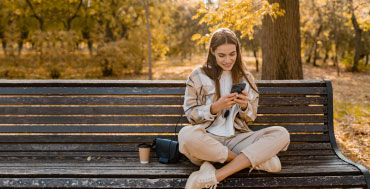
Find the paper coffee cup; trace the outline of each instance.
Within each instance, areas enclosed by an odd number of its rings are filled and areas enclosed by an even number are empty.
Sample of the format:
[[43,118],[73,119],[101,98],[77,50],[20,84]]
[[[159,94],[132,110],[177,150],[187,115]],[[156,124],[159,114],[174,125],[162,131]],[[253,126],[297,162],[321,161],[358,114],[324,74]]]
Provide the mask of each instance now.
[[138,146],[139,149],[140,163],[145,164],[149,163],[150,155],[150,153],[151,145],[144,143],[140,144]]

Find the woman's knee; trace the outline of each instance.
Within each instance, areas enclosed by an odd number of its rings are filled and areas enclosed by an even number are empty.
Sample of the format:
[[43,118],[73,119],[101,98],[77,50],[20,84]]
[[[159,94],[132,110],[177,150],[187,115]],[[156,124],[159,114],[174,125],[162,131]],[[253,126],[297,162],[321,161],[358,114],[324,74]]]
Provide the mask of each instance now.
[[201,137],[201,136],[203,133],[201,129],[194,126],[184,126],[180,131],[178,137],[179,144],[183,146],[184,145],[192,143],[198,140],[193,140],[197,137]]
[[279,140],[283,140],[284,142],[285,143],[289,144],[290,142],[290,136],[289,131],[285,128],[281,126],[275,126],[270,128],[273,129],[276,134],[279,139]]

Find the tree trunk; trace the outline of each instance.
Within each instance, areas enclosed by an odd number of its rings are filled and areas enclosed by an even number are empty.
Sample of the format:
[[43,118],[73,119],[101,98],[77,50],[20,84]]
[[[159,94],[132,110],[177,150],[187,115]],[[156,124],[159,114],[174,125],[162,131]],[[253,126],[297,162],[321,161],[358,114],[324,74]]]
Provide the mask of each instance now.
[[275,20],[268,16],[263,19],[262,30],[262,39],[264,40],[262,43],[262,57],[263,61],[262,68],[262,79],[265,80],[276,79],[280,80],[289,79],[303,79],[302,65],[301,60],[300,32],[299,23],[300,19],[299,10],[299,0],[269,0],[270,3],[279,3],[281,9],[285,10],[285,16],[280,16]]
[[142,0],[144,1],[143,5],[144,4],[146,20],[147,33],[148,41],[148,66],[149,70],[147,71],[149,72],[148,75],[149,80],[152,80],[152,73],[151,56],[151,36],[149,20],[149,4],[148,0]]
[[93,54],[93,41],[92,40],[88,40],[88,44],[87,42],[90,56],[94,55]]
[[323,64],[326,64],[327,62],[328,57],[329,59],[329,49],[327,48],[325,48],[325,55],[323,60]]
[[[315,35],[313,37],[313,41],[312,45],[309,49],[308,54],[308,58],[306,59],[306,63],[310,63],[312,51],[314,51],[314,57],[316,58],[317,43],[317,39],[320,34],[322,30],[322,24],[320,24],[320,25],[316,32],[315,31]],[[316,61],[314,58],[314,66],[316,66],[315,63],[316,65],[315,61]]]
[[7,41],[3,39],[2,42],[2,46],[4,55],[7,56],[7,48],[6,50],[7,46]]
[[116,40],[111,27],[110,26],[110,21],[107,21],[106,25],[105,23],[105,40],[106,44],[107,42],[116,41]]
[[39,22],[39,27],[40,31],[44,31],[44,19],[38,16],[38,14],[36,13],[34,8],[30,0],[26,0],[26,2],[30,8],[33,14],[33,18],[34,16]]
[[257,50],[255,49],[253,49],[253,54],[255,58],[256,66],[256,72],[259,72],[259,64],[257,56]]
[[23,40],[19,40],[18,43],[18,55],[20,58],[22,50],[23,46]]
[[72,22],[77,16],[78,11],[79,11],[82,6],[83,2],[84,1],[80,0],[79,4],[75,11],[73,15],[67,19],[67,22],[66,27],[67,31],[71,31],[70,30],[72,26]]
[[317,41],[315,41],[315,45],[313,46],[315,46],[314,51],[313,66],[316,67],[317,67],[316,61],[318,58],[318,51],[317,53],[318,46]]
[[355,48],[354,63],[352,68],[352,72],[357,72],[358,70],[358,63],[360,59],[361,51],[361,39],[362,31],[357,22],[357,20],[355,16],[354,11],[352,11],[352,15],[351,18],[352,24],[355,30]]
[[338,78],[340,76],[340,72],[338,58],[338,48],[339,44],[337,31],[338,29],[337,18],[335,14],[336,10],[336,1],[333,1],[332,6],[331,16],[333,20],[334,28],[334,62],[333,66],[337,67],[336,68]]
[[311,60],[311,56],[312,50],[313,49],[312,46],[311,46],[308,52],[308,56],[306,60],[306,63],[309,64]]

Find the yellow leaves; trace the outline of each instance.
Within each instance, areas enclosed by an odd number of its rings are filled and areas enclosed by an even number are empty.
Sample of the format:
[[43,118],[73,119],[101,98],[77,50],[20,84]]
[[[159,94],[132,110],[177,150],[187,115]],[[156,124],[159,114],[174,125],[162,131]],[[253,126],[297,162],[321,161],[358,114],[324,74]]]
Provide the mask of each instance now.
[[89,9],[88,12],[89,15],[94,15],[98,12],[94,9]]
[[196,15],[193,16],[192,19],[196,19],[200,17],[202,15],[208,13],[209,10],[206,8],[204,3],[202,1],[200,4],[201,6],[198,10]]
[[17,9],[13,12],[17,15],[21,15],[21,13],[22,13],[20,9]]
[[193,41],[199,40],[201,37],[201,35],[199,34],[194,34],[191,39]]
[[[275,18],[279,16],[284,15],[285,11],[280,9],[278,3],[269,4],[267,0],[264,0],[257,2],[253,0],[230,0],[221,4],[217,9],[214,7],[205,7],[204,3],[202,3],[200,8],[195,16],[193,16],[193,19],[200,18],[199,24],[205,23],[211,26],[209,30],[210,33],[214,32],[217,28],[226,27],[241,32],[242,38],[247,36],[252,40],[255,26],[259,26],[262,25],[262,20],[265,15],[269,15]],[[197,43],[204,42],[208,42],[205,40],[205,36],[198,38],[200,36],[196,35],[197,36],[193,37],[200,41]]]

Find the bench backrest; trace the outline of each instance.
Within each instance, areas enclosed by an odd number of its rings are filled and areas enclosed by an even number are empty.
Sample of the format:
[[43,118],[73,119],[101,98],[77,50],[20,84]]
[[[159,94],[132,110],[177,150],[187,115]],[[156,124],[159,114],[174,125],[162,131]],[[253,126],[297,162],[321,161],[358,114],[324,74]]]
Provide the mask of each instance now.
[[[183,113],[182,107],[185,88],[184,81],[121,81],[99,80],[94,81],[70,80],[2,80],[0,84],[0,151],[135,151],[138,143],[145,142],[152,142],[155,137],[175,138],[175,126],[178,121],[177,131],[189,123],[185,117],[180,117]],[[275,125],[282,125],[290,131],[293,148],[321,148],[325,149],[330,147],[328,129],[332,117],[331,86],[327,86],[328,81],[320,80],[293,80],[291,81],[257,81],[258,87],[261,94],[258,111],[258,117],[250,128],[256,130]]]

